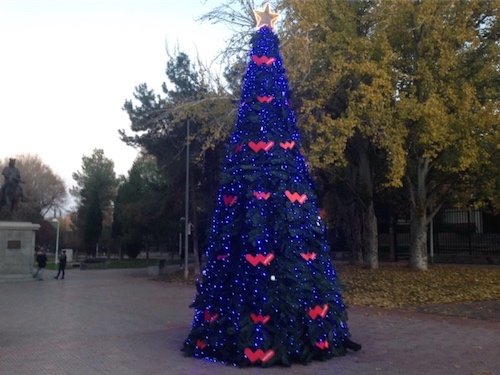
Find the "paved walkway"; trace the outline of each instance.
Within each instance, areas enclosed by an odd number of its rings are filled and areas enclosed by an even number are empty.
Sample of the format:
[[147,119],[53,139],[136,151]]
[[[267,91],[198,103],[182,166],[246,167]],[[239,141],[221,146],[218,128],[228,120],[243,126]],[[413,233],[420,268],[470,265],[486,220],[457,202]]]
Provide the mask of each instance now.
[[65,375],[205,375],[248,374],[361,375],[365,374],[466,375],[500,375],[500,324],[480,321],[415,313],[409,313],[353,306],[349,309],[350,325],[354,340],[363,344],[362,351],[323,362],[314,362],[307,366],[295,365],[290,368],[235,368],[182,356],[180,348],[190,328],[193,312],[189,307],[195,292],[194,287],[167,284],[148,279],[146,269],[134,270],[76,270],[68,270],[66,280],[54,280],[55,271],[46,270],[46,281],[31,281],[0,284],[0,375]]

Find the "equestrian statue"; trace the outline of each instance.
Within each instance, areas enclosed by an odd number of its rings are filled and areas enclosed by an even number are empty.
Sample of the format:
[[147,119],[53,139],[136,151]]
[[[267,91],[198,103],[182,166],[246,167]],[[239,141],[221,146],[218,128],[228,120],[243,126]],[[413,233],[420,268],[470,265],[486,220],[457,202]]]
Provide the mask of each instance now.
[[24,183],[21,179],[19,170],[15,166],[15,159],[9,159],[9,165],[3,169],[2,174],[4,178],[4,182],[1,188],[0,195],[0,211],[3,206],[10,207],[10,212],[12,213],[17,205],[20,201],[24,201],[24,195],[23,190],[21,184]]

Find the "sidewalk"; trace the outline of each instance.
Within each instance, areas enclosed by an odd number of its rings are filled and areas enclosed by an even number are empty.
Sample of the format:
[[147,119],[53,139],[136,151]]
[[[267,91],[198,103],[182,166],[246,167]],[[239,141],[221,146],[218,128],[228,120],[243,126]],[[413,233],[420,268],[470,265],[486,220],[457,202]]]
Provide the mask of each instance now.
[[314,362],[307,366],[295,365],[290,368],[234,368],[197,359],[183,357],[180,348],[189,331],[194,312],[187,306],[193,301],[195,287],[169,284],[147,279],[147,269],[131,270],[75,270],[67,270],[66,280],[54,280],[55,271],[47,270],[45,281],[32,281],[0,284],[0,374],[5,375],[98,375],[202,375],[251,374],[358,375],[369,374],[390,375],[394,374],[427,375],[500,375],[500,324],[496,323],[418,313],[411,313],[354,306],[349,309],[349,321],[353,340],[362,344],[364,348],[359,352],[324,362]]

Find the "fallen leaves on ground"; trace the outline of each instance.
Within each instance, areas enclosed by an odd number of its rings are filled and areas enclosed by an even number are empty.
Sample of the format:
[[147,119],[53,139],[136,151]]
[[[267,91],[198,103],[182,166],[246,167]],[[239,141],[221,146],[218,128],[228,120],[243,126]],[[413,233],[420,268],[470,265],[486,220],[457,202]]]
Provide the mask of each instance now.
[[[437,304],[464,303],[482,301],[500,300],[500,267],[441,265],[430,266],[427,271],[414,271],[403,265],[381,265],[377,270],[371,270],[360,267],[342,263],[334,266],[343,287],[343,300],[348,305],[358,305],[375,307],[394,308],[413,305],[417,306]],[[193,285],[198,277],[190,271],[188,279],[184,280],[184,271],[180,270],[163,276],[159,280],[178,284]]]
[[384,265],[375,270],[370,270],[346,264],[338,264],[335,268],[343,286],[343,292],[344,302],[348,305],[357,305],[392,308],[413,305],[457,303],[464,303],[480,301],[500,300],[500,267],[440,265],[431,266],[427,271],[413,271],[406,266],[396,265]]

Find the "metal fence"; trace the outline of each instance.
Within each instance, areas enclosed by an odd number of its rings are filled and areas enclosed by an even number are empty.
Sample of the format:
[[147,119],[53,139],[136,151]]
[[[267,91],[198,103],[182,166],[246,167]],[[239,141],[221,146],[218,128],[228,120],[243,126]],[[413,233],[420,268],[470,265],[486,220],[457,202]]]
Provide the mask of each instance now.
[[[432,248],[435,255],[445,254],[450,255],[500,255],[500,215],[494,216],[484,211],[474,210],[444,209],[440,211],[434,218],[428,229],[428,251]],[[403,260],[408,259],[409,249],[409,222],[405,220],[397,220],[393,226],[384,226],[385,228],[379,231],[379,254],[388,260]],[[390,250],[394,249],[393,255]]]

